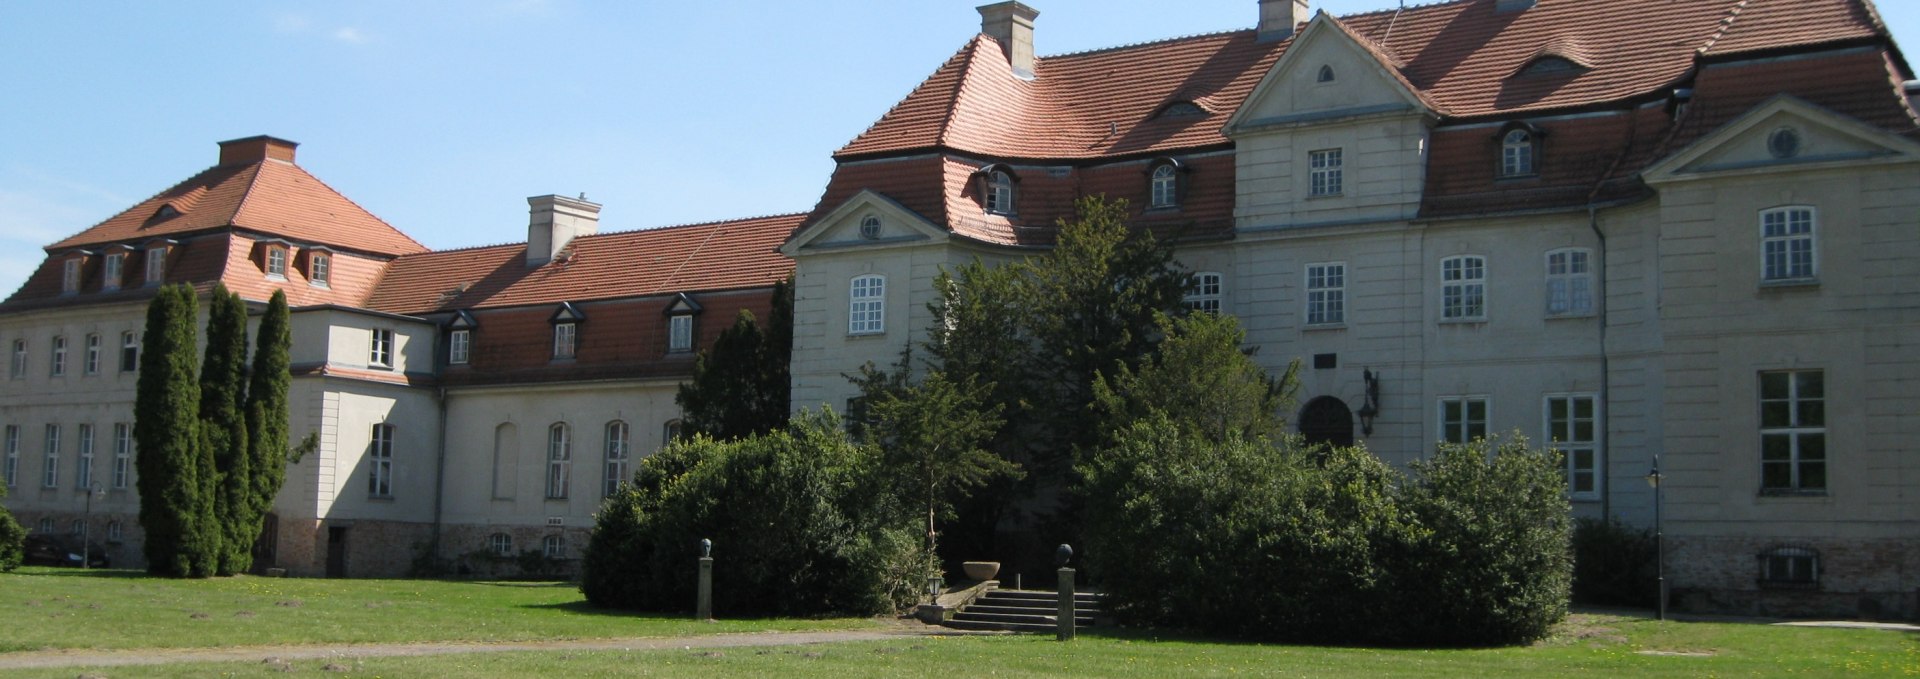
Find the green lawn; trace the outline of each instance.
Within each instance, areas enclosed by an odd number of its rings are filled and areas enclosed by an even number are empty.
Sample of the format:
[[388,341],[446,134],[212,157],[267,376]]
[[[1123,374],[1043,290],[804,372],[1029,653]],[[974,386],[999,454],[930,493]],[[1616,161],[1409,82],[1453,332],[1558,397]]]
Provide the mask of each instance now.
[[758,631],[863,628],[874,624],[864,619],[804,620],[733,620],[702,624],[686,616],[659,616],[609,612],[587,606],[576,586],[565,583],[344,580],[244,577],[186,580],[151,578],[134,571],[93,571],[28,567],[0,578],[0,652],[63,648],[197,647],[271,644],[562,639],[684,635]]

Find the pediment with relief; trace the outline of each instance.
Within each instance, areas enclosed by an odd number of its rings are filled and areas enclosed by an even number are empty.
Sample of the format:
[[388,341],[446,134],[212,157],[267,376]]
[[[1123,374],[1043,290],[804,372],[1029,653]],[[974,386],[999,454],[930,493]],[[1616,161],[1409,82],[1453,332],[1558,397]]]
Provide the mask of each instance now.
[[863,190],[788,240],[779,250],[791,257],[807,251],[936,242],[944,242],[949,237],[947,232],[915,212],[873,190]]
[[1424,112],[1429,108],[1392,61],[1392,57],[1367,45],[1333,16],[1321,11],[1309,22],[1226,125],[1228,136],[1267,127],[1304,124],[1332,117],[1400,112]]
[[1830,166],[1865,165],[1920,160],[1920,145],[1791,96],[1781,94],[1646,170],[1644,177],[1651,184],[1726,175],[1796,171]]

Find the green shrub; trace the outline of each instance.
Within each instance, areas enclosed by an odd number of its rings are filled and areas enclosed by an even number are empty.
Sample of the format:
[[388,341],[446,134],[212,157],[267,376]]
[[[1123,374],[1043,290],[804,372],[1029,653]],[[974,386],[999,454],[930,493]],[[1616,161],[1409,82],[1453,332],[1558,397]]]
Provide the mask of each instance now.
[[927,564],[917,545],[914,519],[886,494],[877,492],[877,454],[848,440],[834,417],[801,415],[788,430],[724,443],[699,437],[641,461],[632,489],[610,498],[597,519],[584,562],[583,593],[597,605],[660,611],[689,611],[695,603],[700,539],[713,540],[715,612],[724,615],[809,615],[827,613],[870,614],[894,610],[913,601]]
[[[23,541],[27,533],[4,506],[0,506],[0,572],[9,572],[18,568],[24,557]],[[4,498],[6,494],[4,487],[0,487],[0,498]]]
[[1583,604],[1646,607],[1655,607],[1657,585],[1656,546],[1653,534],[1649,530],[1632,528],[1612,518],[1606,520],[1583,518],[1575,521],[1572,535],[1573,567],[1572,599]]

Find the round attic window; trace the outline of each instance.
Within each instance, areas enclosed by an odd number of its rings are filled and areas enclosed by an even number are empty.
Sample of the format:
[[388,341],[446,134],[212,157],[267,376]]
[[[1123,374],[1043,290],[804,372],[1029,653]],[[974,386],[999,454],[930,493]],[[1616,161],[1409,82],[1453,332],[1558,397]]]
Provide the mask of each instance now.
[[1773,157],[1781,159],[1793,158],[1798,155],[1801,149],[1801,139],[1799,134],[1795,129],[1789,127],[1778,129],[1772,133],[1768,139],[1768,149]]
[[863,218],[860,224],[859,233],[861,237],[870,240],[878,239],[880,235],[882,223],[879,217],[870,215]]

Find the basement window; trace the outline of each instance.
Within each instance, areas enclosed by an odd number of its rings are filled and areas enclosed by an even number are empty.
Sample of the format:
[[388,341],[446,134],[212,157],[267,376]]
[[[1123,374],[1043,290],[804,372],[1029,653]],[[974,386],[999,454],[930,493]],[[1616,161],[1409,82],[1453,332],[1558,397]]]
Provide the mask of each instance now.
[[1817,588],[1819,583],[1819,555],[1816,550],[1804,547],[1783,547],[1774,548],[1759,554],[1759,585],[1769,588]]

